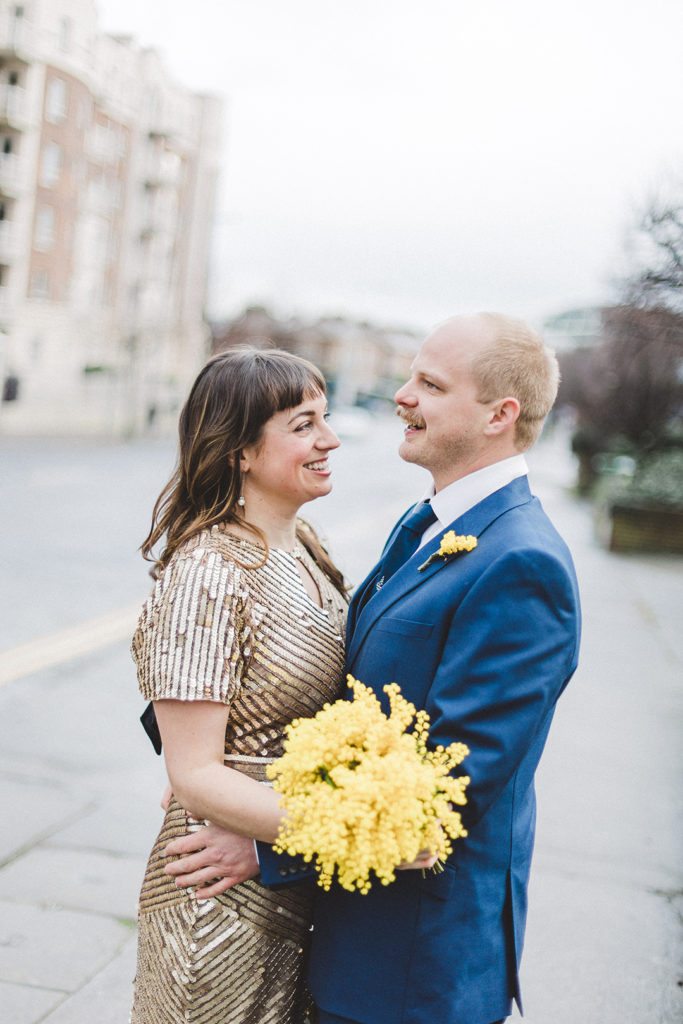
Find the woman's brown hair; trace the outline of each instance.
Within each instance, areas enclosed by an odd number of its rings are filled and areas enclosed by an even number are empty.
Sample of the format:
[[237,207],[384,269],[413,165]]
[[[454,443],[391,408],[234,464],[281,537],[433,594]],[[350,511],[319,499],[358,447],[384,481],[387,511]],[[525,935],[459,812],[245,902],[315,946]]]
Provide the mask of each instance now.
[[[153,564],[152,575],[156,578],[181,544],[200,531],[219,523],[237,522],[254,533],[265,547],[264,563],[268,553],[266,538],[258,528],[248,523],[237,511],[242,485],[240,454],[243,448],[259,442],[265,424],[275,413],[298,406],[305,398],[327,393],[325,379],[313,364],[286,351],[275,349],[238,348],[223,352],[209,360],[195,380],[179,419],[179,454],[176,469],[155,503],[150,532],[141,546],[142,555]],[[298,520],[297,540],[306,548],[338,590],[346,594],[343,576],[333,564],[310,526]],[[153,555],[152,549],[164,537],[166,544],[159,558]]]

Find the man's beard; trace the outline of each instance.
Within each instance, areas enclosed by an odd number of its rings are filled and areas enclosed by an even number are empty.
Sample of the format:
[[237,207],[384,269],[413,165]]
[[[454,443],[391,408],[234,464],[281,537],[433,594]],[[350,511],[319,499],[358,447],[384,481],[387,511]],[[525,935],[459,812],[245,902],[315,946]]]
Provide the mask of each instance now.
[[[462,434],[446,439],[442,439],[436,450],[428,444],[421,449],[417,446],[413,446],[404,439],[399,448],[400,457],[407,462],[419,465],[436,475],[441,470],[449,471],[470,461],[477,448],[476,439],[466,434]],[[424,430],[426,426],[425,420],[412,410],[398,408],[395,414],[406,424]]]

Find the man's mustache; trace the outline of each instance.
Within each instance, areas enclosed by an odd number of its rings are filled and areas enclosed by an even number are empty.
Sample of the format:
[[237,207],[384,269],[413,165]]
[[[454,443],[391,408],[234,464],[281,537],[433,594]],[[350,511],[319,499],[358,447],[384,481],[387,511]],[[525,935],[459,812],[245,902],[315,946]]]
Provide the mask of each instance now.
[[414,413],[412,413],[408,410],[398,407],[396,410],[396,415],[406,423],[407,425],[422,429],[424,429],[426,425],[424,420]]

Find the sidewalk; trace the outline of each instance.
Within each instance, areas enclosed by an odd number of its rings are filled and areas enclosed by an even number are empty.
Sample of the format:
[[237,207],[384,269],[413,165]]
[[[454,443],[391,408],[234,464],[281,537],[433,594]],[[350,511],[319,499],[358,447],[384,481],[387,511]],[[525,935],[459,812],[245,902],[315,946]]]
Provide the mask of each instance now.
[[[616,556],[599,549],[593,539],[588,506],[570,497],[566,488],[573,471],[568,455],[551,438],[532,457],[531,483],[575,554],[583,598],[585,626],[581,667],[560,703],[538,779],[539,819],[522,978],[527,1024],[677,1024],[682,1016],[680,915],[683,889],[680,786],[681,682],[683,675],[683,560],[673,558]],[[8,1024],[126,1024],[134,972],[136,900],[146,858],[162,815],[158,803],[165,781],[161,759],[156,758],[136,720],[144,705],[137,693],[126,637],[12,680],[0,686],[0,789],[3,811],[0,838],[0,1022]],[[328,537],[338,558],[354,565],[377,555],[378,538],[348,521],[340,497],[329,513]],[[17,626],[12,647],[75,624],[56,609],[30,626],[40,595],[41,575],[33,576],[34,604],[10,613]],[[137,586],[143,598],[147,583],[118,564],[109,605],[99,592],[90,616],[135,604]],[[137,471],[116,454],[121,489]],[[104,511],[97,528],[104,534],[125,511]],[[58,567],[48,566],[42,563],[28,568],[52,579]],[[357,448],[349,463],[349,481],[360,461]],[[69,559],[69,550],[54,553],[56,561]]]

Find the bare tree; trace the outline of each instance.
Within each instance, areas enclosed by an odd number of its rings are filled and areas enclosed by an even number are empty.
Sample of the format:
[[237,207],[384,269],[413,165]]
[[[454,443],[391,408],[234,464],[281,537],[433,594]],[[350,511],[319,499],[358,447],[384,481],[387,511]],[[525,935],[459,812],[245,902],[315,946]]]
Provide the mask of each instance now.
[[662,306],[683,313],[683,181],[669,188],[667,192],[651,199],[641,215],[631,239],[633,268],[624,285],[624,298],[626,303],[637,306],[658,307]]
[[601,377],[602,393],[599,409],[593,408],[593,418],[606,438],[620,437],[628,441],[634,448],[644,450],[660,447],[665,443],[683,410],[683,319],[679,314],[661,306],[644,308],[633,305],[623,305],[604,312],[604,339],[598,371]]
[[581,482],[587,488],[592,481],[596,454],[627,448],[636,453],[645,453],[683,442],[683,186],[675,195],[650,202],[638,221],[631,248],[632,271],[622,286],[623,302],[603,312],[602,340],[595,348],[568,353],[561,358],[563,378],[559,401],[576,409],[578,423],[572,445],[582,464]]

